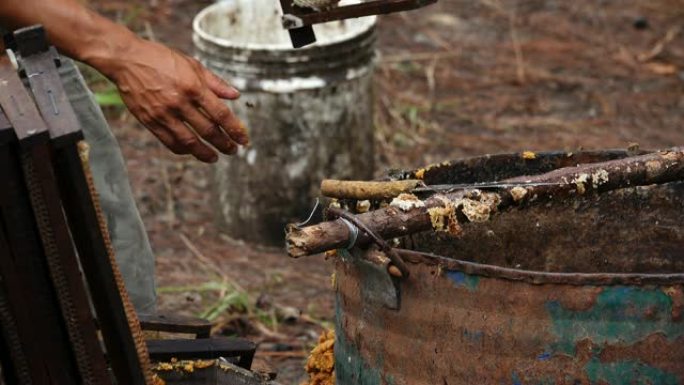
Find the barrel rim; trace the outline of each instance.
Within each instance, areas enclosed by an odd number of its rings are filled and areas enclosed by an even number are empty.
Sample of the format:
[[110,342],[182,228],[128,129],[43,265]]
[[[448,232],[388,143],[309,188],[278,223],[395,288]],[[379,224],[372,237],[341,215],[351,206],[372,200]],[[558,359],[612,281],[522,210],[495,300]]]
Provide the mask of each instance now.
[[645,285],[650,284],[657,285],[684,284],[684,273],[667,274],[663,273],[572,273],[550,272],[510,268],[449,258],[430,253],[398,248],[396,251],[408,262],[412,264],[422,264],[436,266],[448,270],[459,271],[471,275],[537,284],[580,285],[614,286],[619,285]]
[[366,20],[367,24],[354,33],[343,33],[323,43],[317,42],[307,47],[296,49],[287,45],[254,43],[240,43],[209,34],[199,24],[208,14],[216,9],[228,6],[223,2],[217,2],[201,10],[193,19],[192,25],[193,33],[206,42],[210,42],[220,47],[258,51],[271,51],[286,52],[288,51],[306,53],[310,50],[319,49],[323,47],[329,47],[352,40],[362,35],[375,28],[377,21],[377,16],[368,16],[361,18],[357,20]]

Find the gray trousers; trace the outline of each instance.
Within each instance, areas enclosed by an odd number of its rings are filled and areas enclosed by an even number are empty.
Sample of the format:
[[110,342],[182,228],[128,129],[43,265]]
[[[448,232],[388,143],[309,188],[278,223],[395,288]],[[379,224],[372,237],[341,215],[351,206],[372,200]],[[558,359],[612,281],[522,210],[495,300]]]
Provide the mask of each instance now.
[[63,57],[60,73],[66,92],[78,118],[86,140],[90,146],[90,164],[95,184],[106,219],[115,250],[117,261],[133,304],[138,312],[153,313],[156,305],[154,257],[141,219],[133,198],[125,165],[118,143],[111,131],[101,110],[73,61]]

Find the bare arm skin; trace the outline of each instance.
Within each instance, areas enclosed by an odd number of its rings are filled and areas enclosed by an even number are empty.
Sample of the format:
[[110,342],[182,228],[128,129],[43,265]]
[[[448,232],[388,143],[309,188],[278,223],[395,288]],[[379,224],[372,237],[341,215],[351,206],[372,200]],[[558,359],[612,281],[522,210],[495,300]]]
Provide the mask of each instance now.
[[249,141],[246,129],[221,99],[238,99],[239,92],[192,58],[159,44],[142,39],[123,26],[115,23],[88,9],[76,0],[0,0],[0,23],[12,29],[39,23],[45,27],[51,42],[64,54],[92,66],[114,82],[130,112],[175,154],[191,154],[201,161],[214,163],[218,158],[217,150],[225,154],[235,154],[239,145],[246,145]]

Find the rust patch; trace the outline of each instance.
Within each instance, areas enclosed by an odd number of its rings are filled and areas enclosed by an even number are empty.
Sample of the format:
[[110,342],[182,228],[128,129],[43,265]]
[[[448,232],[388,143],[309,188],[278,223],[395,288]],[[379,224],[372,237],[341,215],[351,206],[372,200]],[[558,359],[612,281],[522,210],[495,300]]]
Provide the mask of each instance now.
[[653,367],[657,367],[667,372],[674,373],[681,373],[684,368],[684,362],[678,361],[672,357],[684,357],[684,338],[679,338],[673,341],[669,341],[666,336],[660,333],[655,333],[632,345],[611,345],[603,346],[598,356],[601,363],[609,363],[629,361],[634,361],[637,357],[640,362]]
[[574,311],[587,311],[596,305],[598,295],[602,292],[603,288],[599,286],[582,287],[581,294],[576,292],[569,296],[563,296],[557,299],[561,306],[567,310]]

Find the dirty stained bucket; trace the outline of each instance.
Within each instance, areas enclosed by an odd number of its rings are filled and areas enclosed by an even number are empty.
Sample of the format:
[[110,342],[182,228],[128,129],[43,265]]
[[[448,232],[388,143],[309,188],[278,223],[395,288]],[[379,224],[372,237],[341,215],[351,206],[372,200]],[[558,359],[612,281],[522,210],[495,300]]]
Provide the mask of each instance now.
[[287,223],[307,216],[317,195],[319,182],[325,177],[347,178],[356,177],[372,178],[373,172],[373,130],[371,78],[375,43],[375,17],[315,25],[318,43],[302,49],[293,49],[287,31],[281,26],[279,9],[275,0],[230,0],[217,3],[201,11],[194,20],[194,42],[199,60],[243,92],[240,100],[229,105],[248,127],[252,145],[234,157],[222,157],[214,169],[213,186],[218,222],[231,236],[264,244],[283,245],[283,229]]
[[[443,233],[427,232],[402,239],[400,247],[411,250],[402,254],[409,265],[410,277],[400,282],[388,278],[384,270],[375,269],[361,256],[372,251],[357,250],[342,252],[336,263],[336,318],[335,365],[337,385],[420,384],[459,385],[510,384],[514,385],[663,384],[684,384],[684,182],[624,189],[504,211],[485,223],[465,223],[462,236],[456,238]],[[515,155],[476,158],[443,164],[420,172],[428,184],[470,183],[545,172],[557,168],[626,156],[620,152],[545,153],[531,160]]]

